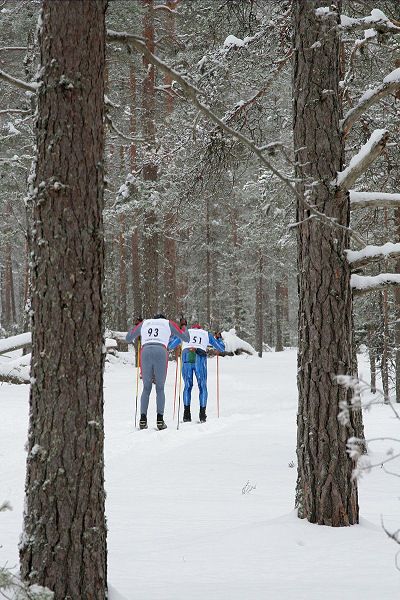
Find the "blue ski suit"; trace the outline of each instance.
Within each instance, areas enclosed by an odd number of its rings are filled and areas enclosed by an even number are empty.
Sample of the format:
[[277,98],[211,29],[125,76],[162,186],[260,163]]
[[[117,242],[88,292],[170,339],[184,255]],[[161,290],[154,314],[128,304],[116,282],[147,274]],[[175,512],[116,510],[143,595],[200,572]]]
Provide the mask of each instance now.
[[[191,402],[191,394],[193,386],[193,373],[195,374],[199,389],[199,397],[200,407],[205,408],[207,404],[208,393],[207,388],[207,356],[205,351],[201,349],[196,349],[195,359],[194,363],[189,361],[189,353],[192,348],[185,348],[182,353],[182,376],[184,380],[184,387],[183,396],[184,406],[190,406]],[[225,346],[222,339],[217,339],[208,332],[208,343],[221,352],[225,352]],[[181,342],[178,336],[174,336],[169,342],[168,349],[175,349]],[[196,329],[189,329],[192,341],[193,337],[196,333]]]

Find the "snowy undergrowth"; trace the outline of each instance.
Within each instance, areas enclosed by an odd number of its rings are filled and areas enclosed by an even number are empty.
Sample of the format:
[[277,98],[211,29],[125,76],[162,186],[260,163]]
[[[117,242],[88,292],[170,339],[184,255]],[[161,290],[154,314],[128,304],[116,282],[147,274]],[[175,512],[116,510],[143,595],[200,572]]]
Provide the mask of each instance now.
[[[150,402],[148,431],[134,431],[136,376],[134,364],[119,360],[107,365],[105,380],[106,468],[110,600],[145,598],[149,600],[230,600],[278,598],[282,600],[350,600],[356,596],[368,600],[392,600],[398,596],[400,577],[394,563],[397,546],[387,538],[381,527],[381,514],[390,529],[399,525],[398,480],[377,469],[360,481],[361,525],[345,528],[320,527],[298,519],[293,510],[296,475],[296,352],[292,350],[281,353],[268,352],[262,359],[245,355],[220,358],[220,419],[216,416],[216,357],[209,359],[209,390],[208,419],[205,424],[197,424],[198,407],[197,390],[193,399],[193,422],[181,424],[178,432],[172,415],[176,363],[170,363],[166,388],[167,404],[165,418],[169,429],[158,433],[155,428],[155,402],[153,392]],[[0,465],[1,497],[9,500],[14,510],[0,514],[0,564],[17,565],[17,540],[21,531],[25,461],[24,447],[28,413],[28,387],[3,385],[0,389]],[[364,416],[367,436],[397,435],[398,424],[386,406],[375,406]],[[365,379],[366,366],[362,360],[362,370]]]

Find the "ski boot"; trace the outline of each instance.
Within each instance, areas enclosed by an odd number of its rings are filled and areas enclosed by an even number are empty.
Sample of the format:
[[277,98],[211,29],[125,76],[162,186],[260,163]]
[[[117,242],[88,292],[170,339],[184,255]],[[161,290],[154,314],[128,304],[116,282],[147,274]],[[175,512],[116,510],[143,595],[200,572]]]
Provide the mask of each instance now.
[[139,429],[141,430],[146,429],[148,428],[147,421],[147,415],[145,414],[141,414],[140,420],[139,423]]
[[199,417],[200,423],[202,423],[206,422],[206,417],[207,419],[206,412],[206,408],[204,407],[200,407]]
[[190,405],[188,406],[184,406],[183,422],[191,422],[191,418]]
[[158,430],[162,430],[167,428],[167,426],[164,421],[163,419],[163,415],[161,414],[157,414],[157,426]]

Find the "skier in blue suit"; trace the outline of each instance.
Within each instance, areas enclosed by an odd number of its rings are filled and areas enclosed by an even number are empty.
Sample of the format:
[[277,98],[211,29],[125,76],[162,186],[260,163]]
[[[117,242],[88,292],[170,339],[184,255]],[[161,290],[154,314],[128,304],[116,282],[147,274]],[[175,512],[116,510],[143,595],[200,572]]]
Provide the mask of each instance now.
[[[208,393],[207,390],[207,346],[211,345],[221,352],[225,352],[225,346],[220,333],[213,335],[201,328],[201,326],[196,324],[189,329],[190,341],[182,343],[182,374],[185,384],[183,393],[184,409],[183,422],[191,421],[191,413],[190,409],[191,399],[191,394],[193,386],[193,372],[196,376],[199,390],[199,397],[200,407],[199,418],[200,422],[206,422],[206,409]],[[168,345],[168,349],[172,349],[178,346],[181,342],[178,336],[173,336]],[[181,326],[187,324],[182,318]]]

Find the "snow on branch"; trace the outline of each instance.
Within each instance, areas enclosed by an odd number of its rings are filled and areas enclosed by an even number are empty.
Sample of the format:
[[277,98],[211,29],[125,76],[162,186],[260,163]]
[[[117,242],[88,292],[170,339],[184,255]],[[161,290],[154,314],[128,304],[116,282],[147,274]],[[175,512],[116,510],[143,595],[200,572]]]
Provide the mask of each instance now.
[[346,250],[347,259],[353,269],[355,269],[368,264],[372,262],[384,259],[396,258],[400,256],[400,243],[390,243],[390,242],[380,246],[369,245],[358,251]]
[[351,210],[365,208],[390,207],[400,207],[400,193],[367,192],[361,192],[350,190],[350,206]]
[[358,153],[351,160],[348,166],[344,171],[338,172],[337,178],[334,184],[345,189],[349,190],[350,188],[375,159],[381,154],[386,145],[390,133],[385,129],[376,129],[371,135],[367,143],[363,145]]
[[17,87],[26,91],[36,92],[41,84],[34,82],[26,82],[22,80],[16,78],[8,74],[4,71],[0,69],[0,78]]
[[400,274],[384,273],[374,276],[365,276],[354,274],[352,274],[350,284],[354,294],[358,295],[372,291],[378,291],[387,288],[391,286],[400,285]]
[[31,332],[27,332],[22,334],[17,335],[6,338],[0,339],[0,354],[11,352],[15,350],[23,348],[31,345]]
[[400,89],[400,68],[397,68],[384,78],[382,84],[376,88],[367,90],[363,95],[356,106],[348,111],[341,124],[343,133],[346,135],[355,122],[367,111],[369,107],[384,97]]
[[213,123],[217,124],[219,128],[239,141],[258,157],[261,163],[279,179],[283,182],[286,187],[298,198],[302,198],[289,178],[285,176],[279,171],[267,160],[263,154],[263,150],[255,145],[253,141],[240,132],[235,130],[228,125],[220,118],[205,104],[199,100],[198,96],[204,93],[188,82],[183,75],[169,66],[159,58],[149,51],[141,37],[125,32],[116,32],[111,30],[107,30],[107,41],[112,42],[124,42],[134,47],[145,56],[148,61],[175,80],[191,100],[194,106]]
[[400,26],[393,23],[385,14],[381,9],[372,9],[369,16],[362,18],[351,18],[345,15],[341,15],[341,27],[347,31],[350,31],[354,29],[368,29],[372,28],[382,34],[387,33],[400,33]]

